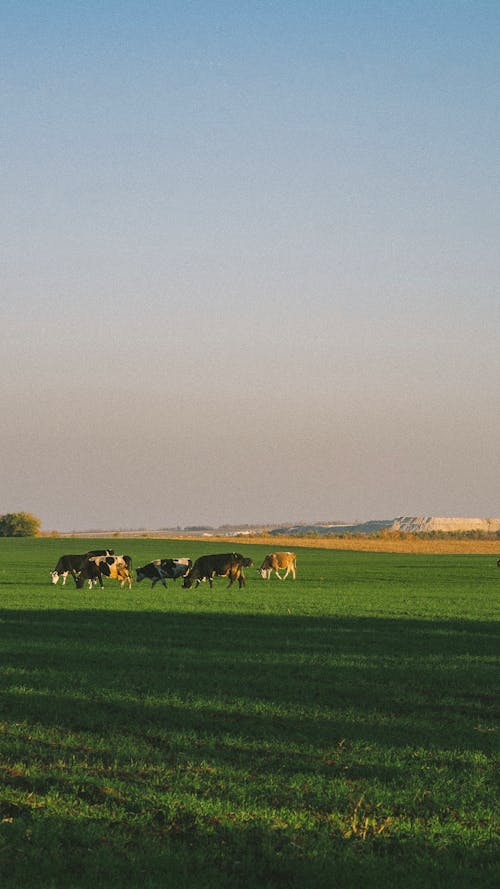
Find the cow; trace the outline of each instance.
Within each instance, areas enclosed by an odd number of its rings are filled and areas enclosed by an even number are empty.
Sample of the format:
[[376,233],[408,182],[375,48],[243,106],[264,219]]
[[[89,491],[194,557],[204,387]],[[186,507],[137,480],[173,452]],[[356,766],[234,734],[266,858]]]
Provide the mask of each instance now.
[[152,580],[152,589],[158,581],[166,588],[166,579],[173,579],[174,581],[179,577],[183,577],[192,565],[192,561],[186,558],[178,559],[166,558],[168,559],[158,559],[136,569],[136,576],[137,582],[141,582],[145,578]]
[[115,555],[114,550],[110,549],[103,550],[93,550],[86,553],[87,557],[113,556]]
[[213,578],[216,576],[224,576],[229,578],[228,588],[237,580],[240,588],[246,584],[246,580],[243,571],[243,567],[250,567],[253,563],[251,559],[243,557],[240,553],[227,553],[202,556],[197,559],[192,566],[184,576],[183,589],[189,589],[195,582],[195,588],[203,581],[208,580],[211,589],[213,585]]
[[57,584],[60,576],[63,580],[62,584],[64,587],[67,577],[70,572],[75,579],[80,570],[83,563],[87,558],[86,554],[73,554],[71,555],[64,555],[59,558],[54,570],[50,572],[53,584]]
[[110,556],[90,557],[83,562],[81,568],[76,584],[77,588],[82,589],[85,581],[87,579],[89,588],[96,582],[103,588],[103,576],[119,580],[122,589],[127,581],[130,590],[132,582],[131,569],[132,561],[130,556],[124,555],[118,556],[114,555]]
[[103,588],[102,577],[102,573],[95,557],[83,559],[77,578],[75,576],[75,581],[77,589],[83,588],[85,580],[86,582],[87,580],[89,589],[95,584],[99,583],[100,587]]
[[[258,571],[264,579],[270,579],[273,569],[279,580],[284,580],[291,571],[294,581],[296,578],[296,555],[292,552],[276,552],[267,555]],[[287,569],[283,577],[278,572],[283,569]]]
[[95,556],[106,556],[114,554],[113,550],[94,550],[84,554],[72,555],[64,555],[60,557],[54,570],[50,572],[53,584],[57,584],[60,576],[63,578],[62,586],[65,585],[68,574],[72,574],[76,583],[76,577],[79,572],[84,561],[89,558]]

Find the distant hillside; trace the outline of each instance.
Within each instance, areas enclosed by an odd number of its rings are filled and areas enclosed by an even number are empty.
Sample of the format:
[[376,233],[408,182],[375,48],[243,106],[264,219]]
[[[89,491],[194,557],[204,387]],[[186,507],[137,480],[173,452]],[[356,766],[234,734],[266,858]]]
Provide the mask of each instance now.
[[419,517],[404,516],[395,518],[391,526],[391,530],[412,533],[418,533],[436,531],[448,532],[477,531],[490,533],[500,531],[500,518],[476,518],[419,516]]
[[435,531],[453,533],[472,531],[478,531],[488,533],[495,533],[500,531],[500,518],[492,518],[433,517],[429,516],[403,516],[388,520],[374,520],[352,524],[322,523],[287,525],[270,529],[269,534],[274,535],[305,536],[313,534],[320,536],[328,535],[353,534],[373,534],[384,530],[408,533],[430,533]]
[[310,524],[287,526],[270,530],[270,535],[283,535],[304,536],[312,533],[320,535],[348,534],[372,534],[387,528],[391,528],[394,520],[373,520],[362,523],[348,524]]

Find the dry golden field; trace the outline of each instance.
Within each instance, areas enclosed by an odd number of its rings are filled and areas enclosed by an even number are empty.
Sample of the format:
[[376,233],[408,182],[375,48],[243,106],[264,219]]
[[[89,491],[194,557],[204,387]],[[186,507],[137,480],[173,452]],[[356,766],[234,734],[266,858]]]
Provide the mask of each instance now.
[[500,540],[463,539],[451,537],[447,539],[417,537],[411,534],[374,537],[341,537],[327,536],[309,537],[262,535],[241,535],[230,536],[211,534],[202,537],[198,534],[163,531],[96,531],[91,532],[74,532],[70,534],[60,534],[56,532],[41,533],[41,537],[104,538],[128,539],[143,538],[189,540],[206,540],[207,544],[220,543],[224,551],[230,546],[236,548],[243,545],[266,545],[270,551],[300,547],[372,552],[447,554],[471,554],[500,555]]
[[446,539],[429,539],[412,536],[401,538],[321,537],[302,537],[268,536],[207,537],[207,541],[236,545],[247,544],[266,544],[273,552],[284,548],[305,547],[374,552],[445,554],[471,554],[500,555],[500,540]]

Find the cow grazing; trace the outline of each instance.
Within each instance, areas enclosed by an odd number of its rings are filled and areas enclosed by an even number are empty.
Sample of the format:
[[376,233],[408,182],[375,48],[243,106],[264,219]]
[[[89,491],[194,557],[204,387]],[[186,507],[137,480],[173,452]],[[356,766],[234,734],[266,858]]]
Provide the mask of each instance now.
[[113,550],[97,550],[91,551],[84,554],[72,555],[67,555],[61,556],[55,568],[51,573],[52,583],[57,584],[60,576],[64,579],[61,585],[65,585],[68,574],[72,574],[76,583],[77,574],[79,574],[82,565],[85,560],[94,556],[103,556],[114,555]]
[[145,579],[151,579],[153,588],[158,581],[166,588],[166,579],[171,579],[175,581],[178,577],[183,577],[187,572],[192,564],[191,560],[186,558],[178,559],[167,558],[155,560],[142,567],[136,568],[136,578],[138,583]]
[[[269,579],[273,570],[280,581],[284,580],[291,571],[294,581],[296,578],[296,555],[292,552],[275,552],[267,555],[258,571],[264,579]],[[283,577],[279,573],[280,570],[287,570]]]
[[68,574],[72,574],[76,581],[77,575],[80,571],[83,563],[87,558],[86,554],[73,554],[71,555],[64,555],[60,557],[54,570],[50,572],[53,584],[57,584],[60,576],[63,578],[62,585],[65,585]]
[[194,583],[196,588],[202,581],[208,580],[211,589],[213,585],[213,578],[216,576],[224,576],[229,578],[228,588],[237,580],[240,588],[246,584],[245,576],[242,569],[253,564],[251,559],[246,558],[237,553],[227,553],[202,556],[197,559],[192,566],[184,576],[183,589],[189,589]]
[[131,557],[126,555],[118,556],[111,556],[89,557],[83,563],[76,584],[77,588],[82,589],[85,581],[87,579],[89,588],[97,581],[103,589],[103,577],[108,577],[119,580],[122,589],[127,582],[130,590],[132,584],[131,567]]
[[89,589],[95,584],[99,583],[101,589],[103,588],[102,577],[102,573],[99,565],[94,557],[84,559],[81,565],[80,571],[75,579],[77,589],[83,589],[84,584],[87,580]]

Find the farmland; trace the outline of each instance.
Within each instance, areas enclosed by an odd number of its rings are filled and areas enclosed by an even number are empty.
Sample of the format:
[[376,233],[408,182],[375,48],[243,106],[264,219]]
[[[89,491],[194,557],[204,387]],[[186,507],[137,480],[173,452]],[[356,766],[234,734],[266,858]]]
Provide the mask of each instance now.
[[[65,587],[51,585],[49,574],[60,554],[106,545],[132,556],[135,567],[159,556],[191,556],[228,550],[237,545],[203,541],[0,539],[0,883],[4,889],[87,889],[98,886],[185,889],[204,887],[357,889],[361,886],[438,887],[446,881],[456,889],[487,889],[497,885],[494,768],[498,745],[494,674],[498,642],[498,594],[500,578],[494,555],[366,552],[297,545],[297,582],[262,581],[254,568],[247,570],[247,588],[227,590],[225,579],[184,591],[179,581],[152,589],[146,581],[125,591],[109,580],[104,589],[76,590],[70,577]],[[239,541],[236,548],[259,564],[269,545]]]

